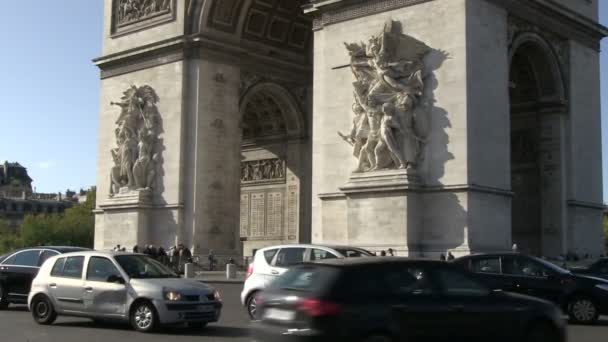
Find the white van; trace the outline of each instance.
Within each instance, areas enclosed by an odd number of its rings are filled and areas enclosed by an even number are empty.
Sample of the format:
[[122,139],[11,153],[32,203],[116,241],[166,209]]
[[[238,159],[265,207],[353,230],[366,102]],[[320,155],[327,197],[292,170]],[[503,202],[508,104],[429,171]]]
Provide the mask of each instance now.
[[268,286],[269,283],[285,272],[291,266],[303,262],[336,258],[361,257],[369,257],[375,255],[370,252],[360,248],[344,246],[328,246],[296,244],[294,245],[280,245],[268,247],[258,250],[254,256],[253,261],[248,267],[247,276],[241,296],[241,302],[246,308],[251,318],[255,320],[257,307],[256,298],[256,294]]

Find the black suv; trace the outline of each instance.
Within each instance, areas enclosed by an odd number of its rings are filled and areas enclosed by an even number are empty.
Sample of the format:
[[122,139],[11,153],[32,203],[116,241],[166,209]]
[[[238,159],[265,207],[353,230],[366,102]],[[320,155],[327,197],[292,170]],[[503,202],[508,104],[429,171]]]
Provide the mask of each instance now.
[[497,254],[480,254],[467,256],[454,260],[453,263],[460,265],[474,274],[476,278],[483,282],[490,288],[530,295],[549,300],[559,305],[570,317],[572,321],[587,324],[593,323],[598,319],[599,315],[608,314],[608,281],[597,278],[575,274],[543,259],[515,253],[499,253]]
[[564,322],[560,310],[554,304],[536,298],[503,292],[495,292],[476,281],[459,267],[445,262],[386,257],[377,258],[330,259],[314,263],[306,263],[293,267],[257,296],[258,320],[252,323],[252,333],[256,341],[363,341],[367,342],[408,341],[527,341],[542,342],[565,341]]
[[86,248],[74,247],[43,247],[33,247],[20,249],[4,255],[0,256],[0,309],[6,309],[10,303],[26,304],[32,281],[38,272],[39,268],[45,260],[52,256],[65,253],[87,250]]

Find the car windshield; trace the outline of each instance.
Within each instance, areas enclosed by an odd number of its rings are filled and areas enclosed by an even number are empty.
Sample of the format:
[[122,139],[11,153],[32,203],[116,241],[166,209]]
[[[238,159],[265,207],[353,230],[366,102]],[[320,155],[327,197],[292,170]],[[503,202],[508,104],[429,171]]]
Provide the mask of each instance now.
[[179,276],[167,267],[155,260],[147,256],[133,254],[135,255],[119,255],[114,257],[121,267],[128,275],[131,278],[141,279],[146,278],[179,278]]
[[342,255],[347,258],[352,257],[366,257],[373,256],[373,254],[372,253],[362,249],[346,248],[336,248],[335,250],[339,252]]
[[543,259],[535,257],[532,258],[548,268],[555,272],[559,274],[566,274],[571,272],[561,267]]

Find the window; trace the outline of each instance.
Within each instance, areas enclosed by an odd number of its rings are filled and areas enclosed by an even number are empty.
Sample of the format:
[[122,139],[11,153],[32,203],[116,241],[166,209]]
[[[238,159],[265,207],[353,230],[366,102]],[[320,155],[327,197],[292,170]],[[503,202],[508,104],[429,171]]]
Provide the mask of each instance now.
[[503,265],[503,270],[502,270],[504,274],[520,276],[539,277],[545,277],[549,276],[552,272],[541,264],[532,259],[525,258],[512,256],[513,257],[503,257],[502,263]]
[[51,271],[51,276],[56,277],[61,277],[62,275],[63,268],[66,260],[66,258],[60,258],[56,260],[54,265]]
[[87,275],[86,279],[92,281],[107,282],[110,276],[121,276],[119,272],[112,262],[109,259],[101,257],[91,257],[88,266],[87,271]]
[[303,262],[306,249],[304,248],[284,248],[279,251],[276,259],[275,266],[280,267],[287,267]]
[[367,252],[363,250],[355,249],[335,249],[346,258],[355,257],[360,257],[373,256],[372,254]]
[[499,274],[501,270],[500,265],[500,257],[489,257],[487,258],[480,258],[471,260],[471,271],[477,273],[494,273]]
[[271,250],[264,251],[264,257],[267,263],[267,264],[271,264],[272,260],[278,251],[278,249],[269,249]]
[[49,250],[43,250],[40,256],[40,260],[39,261],[38,266],[42,266],[42,265],[47,259],[51,257],[59,254],[58,252]]
[[490,293],[488,289],[469,278],[465,274],[447,269],[439,269],[437,272],[437,277],[445,294],[455,296],[484,296]]
[[311,261],[328,259],[332,259],[337,258],[335,255],[327,251],[319,249],[312,249],[311,252],[310,259]]
[[393,267],[388,271],[386,272],[384,277],[387,285],[393,294],[402,295],[424,295],[433,293],[432,284],[427,272],[423,269],[418,267]]
[[317,292],[327,288],[333,281],[337,275],[338,270],[332,267],[314,266],[310,266],[298,266],[290,269],[286,273],[271,284],[270,288],[283,289],[301,292]]
[[61,277],[76,278],[82,278],[82,271],[84,260],[84,256],[75,256],[66,258],[65,264],[62,273]]
[[22,266],[37,267],[40,250],[27,250],[18,253],[5,260],[3,264],[9,265]]

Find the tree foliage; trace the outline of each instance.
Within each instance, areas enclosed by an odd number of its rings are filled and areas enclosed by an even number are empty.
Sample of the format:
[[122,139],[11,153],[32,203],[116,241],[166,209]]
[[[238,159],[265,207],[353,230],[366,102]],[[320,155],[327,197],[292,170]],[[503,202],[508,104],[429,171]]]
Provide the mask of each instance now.
[[85,202],[76,204],[61,214],[29,214],[25,216],[24,221],[18,233],[11,233],[8,228],[4,232],[0,222],[0,253],[9,250],[24,246],[47,245],[57,245],[93,247],[94,229],[94,219],[93,210],[95,206],[96,191],[93,187],[89,192]]

